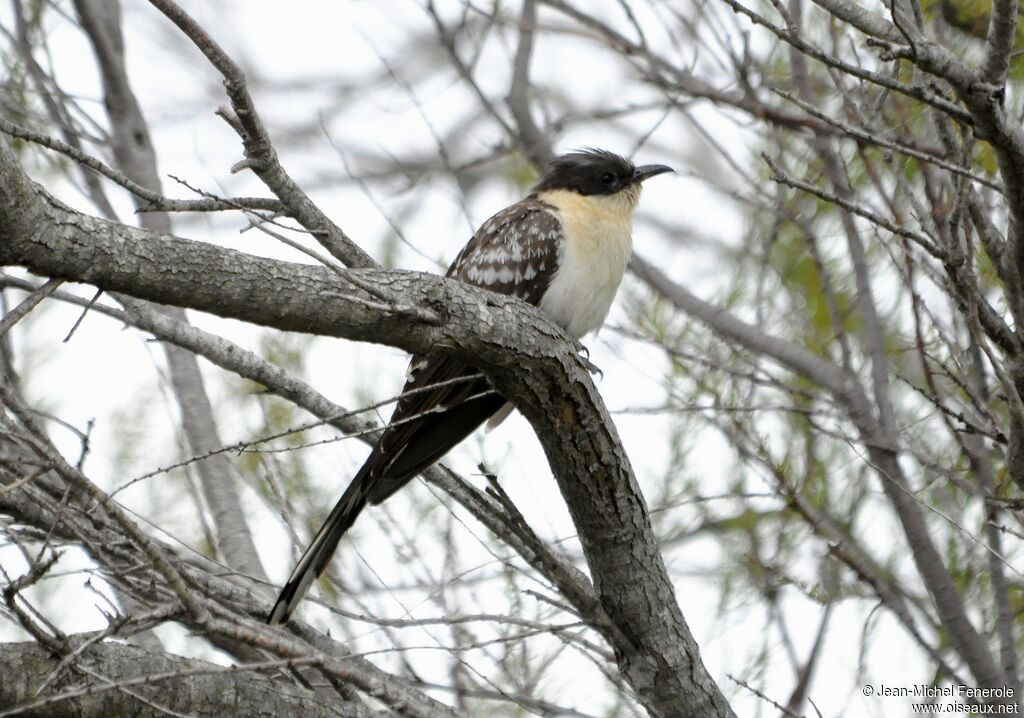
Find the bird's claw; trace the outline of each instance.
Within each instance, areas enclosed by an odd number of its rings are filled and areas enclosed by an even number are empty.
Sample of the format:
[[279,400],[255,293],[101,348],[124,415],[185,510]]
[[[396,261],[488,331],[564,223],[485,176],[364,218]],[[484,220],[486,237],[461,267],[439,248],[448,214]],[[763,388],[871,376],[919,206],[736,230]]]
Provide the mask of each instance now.
[[590,374],[599,376],[599,378],[603,379],[603,371],[589,359],[590,355],[588,347],[577,341],[575,347],[580,360],[584,365]]

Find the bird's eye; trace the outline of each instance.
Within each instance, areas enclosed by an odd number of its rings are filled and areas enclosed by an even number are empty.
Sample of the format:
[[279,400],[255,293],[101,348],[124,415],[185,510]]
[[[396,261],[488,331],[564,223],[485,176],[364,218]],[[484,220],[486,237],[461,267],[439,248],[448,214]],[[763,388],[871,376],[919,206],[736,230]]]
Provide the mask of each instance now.
[[605,172],[600,178],[601,183],[605,185],[611,185],[615,182],[616,178],[615,174],[610,172]]

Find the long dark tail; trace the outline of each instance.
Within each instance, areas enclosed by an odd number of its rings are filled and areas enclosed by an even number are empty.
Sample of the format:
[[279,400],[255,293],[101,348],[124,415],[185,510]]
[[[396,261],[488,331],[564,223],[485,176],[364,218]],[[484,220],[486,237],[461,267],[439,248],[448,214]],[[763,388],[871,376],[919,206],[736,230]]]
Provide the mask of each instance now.
[[352,525],[367,503],[367,498],[372,482],[367,480],[372,462],[368,461],[356,475],[300,559],[279,595],[268,620],[269,625],[283,625],[307,592],[314,579],[319,577],[330,560],[341,538]]
[[[407,483],[417,474],[434,463],[502,407],[506,399],[489,390],[486,380],[481,377],[463,392],[476,398],[460,398],[455,405],[438,410],[443,404],[442,397],[424,408],[417,405],[404,405],[400,402],[392,421],[399,420],[395,443],[387,444],[388,431],[360,469],[299,561],[281,592],[268,621],[272,626],[284,623],[307,592],[314,579],[322,573],[334,553],[341,538],[352,525],[367,503],[379,504]],[[467,365],[442,366],[447,373],[457,376],[464,371],[475,375],[478,371]],[[417,412],[420,416],[410,420],[405,418],[406,412]],[[443,356],[438,362],[452,362]]]

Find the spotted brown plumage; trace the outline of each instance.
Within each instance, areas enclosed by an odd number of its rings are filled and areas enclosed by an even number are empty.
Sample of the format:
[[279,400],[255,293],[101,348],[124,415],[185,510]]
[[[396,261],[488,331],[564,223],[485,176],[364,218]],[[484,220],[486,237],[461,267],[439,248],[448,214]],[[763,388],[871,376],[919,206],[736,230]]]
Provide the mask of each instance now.
[[[556,157],[531,195],[491,217],[480,227],[449,268],[446,276],[502,294],[514,296],[538,307],[576,339],[598,328],[605,318],[626,267],[631,246],[630,227],[642,180],[670,169],[659,164],[637,168],[621,157],[604,151],[590,150]],[[340,540],[367,504],[379,504],[440,458],[491,417],[503,418],[511,408],[477,369],[457,359],[443,356],[412,356],[405,386],[388,426],[296,566],[271,612],[269,623],[283,623],[329,561]]]
[[534,305],[539,303],[558,267],[558,255],[561,227],[554,207],[531,195],[525,199],[493,216],[483,224],[449,268],[447,276],[503,294],[514,295]]

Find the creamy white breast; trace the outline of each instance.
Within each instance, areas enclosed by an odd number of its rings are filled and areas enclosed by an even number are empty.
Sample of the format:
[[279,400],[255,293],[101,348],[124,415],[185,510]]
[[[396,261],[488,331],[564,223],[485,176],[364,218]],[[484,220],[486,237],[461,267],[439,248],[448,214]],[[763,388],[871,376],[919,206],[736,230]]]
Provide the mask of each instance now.
[[601,327],[608,313],[625,271],[631,252],[631,232],[632,216],[640,194],[637,187],[636,192],[624,191],[611,195],[584,195],[564,190],[540,192],[539,199],[557,208],[564,236],[559,251],[558,268],[540,304],[540,308],[576,339]]

